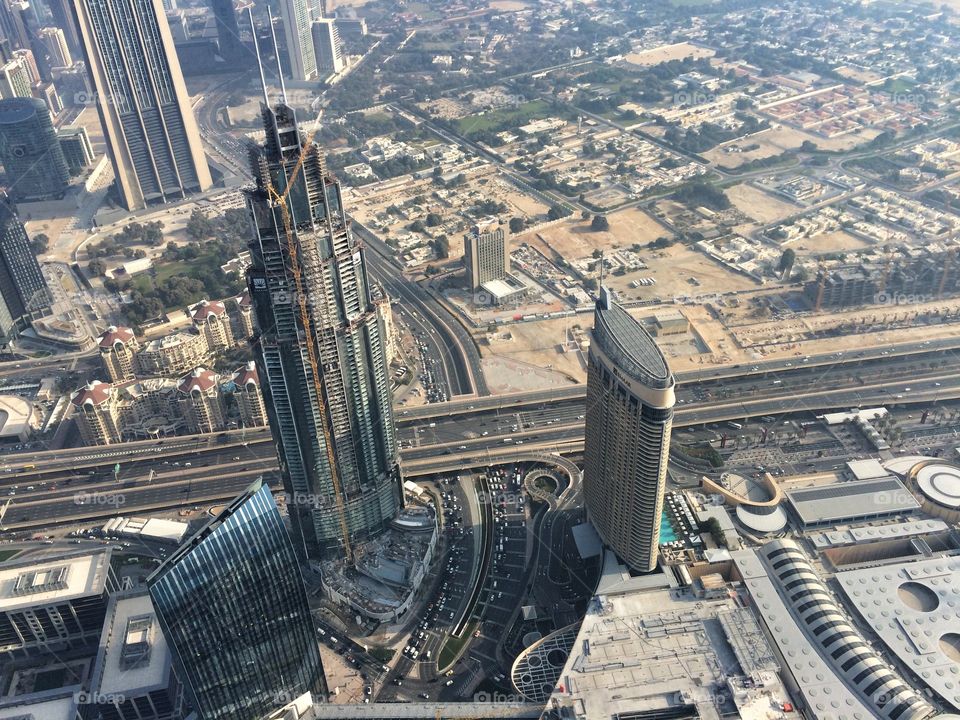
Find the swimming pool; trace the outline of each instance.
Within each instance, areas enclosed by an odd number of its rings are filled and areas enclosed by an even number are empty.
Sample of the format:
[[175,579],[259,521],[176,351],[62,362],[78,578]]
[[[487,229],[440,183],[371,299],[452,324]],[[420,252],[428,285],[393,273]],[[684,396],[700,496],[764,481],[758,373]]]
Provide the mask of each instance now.
[[665,510],[661,516],[659,544],[665,544],[677,540],[676,534]]

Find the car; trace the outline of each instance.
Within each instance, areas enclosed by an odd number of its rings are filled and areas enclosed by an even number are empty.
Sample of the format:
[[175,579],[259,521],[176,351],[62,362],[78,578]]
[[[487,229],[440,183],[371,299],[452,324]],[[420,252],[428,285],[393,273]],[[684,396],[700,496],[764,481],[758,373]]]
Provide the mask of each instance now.
[[445,683],[446,686],[451,686],[454,684],[454,680],[450,679],[452,680],[447,680]]
[[420,692],[422,693],[419,693],[419,697],[425,700],[429,700],[431,698],[430,697],[429,693],[424,692]]
[[479,638],[481,634],[481,630],[479,629],[478,629],[473,633],[474,638]]

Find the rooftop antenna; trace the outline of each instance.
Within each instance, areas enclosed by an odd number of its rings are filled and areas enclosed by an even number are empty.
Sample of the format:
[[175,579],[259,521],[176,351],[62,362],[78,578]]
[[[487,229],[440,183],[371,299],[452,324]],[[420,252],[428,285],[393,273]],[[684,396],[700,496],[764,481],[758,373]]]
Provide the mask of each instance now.
[[287,99],[284,81],[283,82],[280,54],[277,42],[275,28],[272,15],[272,12],[268,6],[268,15],[276,59],[278,76],[281,92],[282,100],[285,105],[287,104]]
[[257,36],[257,32],[252,11],[252,6],[248,6],[247,13],[253,37],[254,48],[260,77],[264,103],[268,107],[270,106],[264,70]]

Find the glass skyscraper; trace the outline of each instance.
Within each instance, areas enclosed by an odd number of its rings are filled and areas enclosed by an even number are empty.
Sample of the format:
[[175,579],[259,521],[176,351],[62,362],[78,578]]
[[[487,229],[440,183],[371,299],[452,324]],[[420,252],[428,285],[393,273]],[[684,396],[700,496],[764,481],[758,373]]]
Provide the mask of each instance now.
[[283,478],[291,500],[287,505],[294,525],[294,540],[308,557],[340,554],[355,541],[375,536],[397,512],[401,502],[401,481],[385,350],[386,332],[371,295],[362,244],[354,237],[343,207],[340,184],[324,167],[319,149],[300,134],[293,109],[283,104],[263,109],[267,143],[251,157],[257,186],[247,196],[257,235],[250,245],[252,265],[247,276],[256,319],[258,368],[272,431],[279,450]]
[[31,247],[29,238],[11,200],[0,190],[0,339],[8,339],[27,324],[30,318],[42,315],[48,311],[51,304],[51,294]]
[[69,169],[45,102],[35,98],[18,97],[0,100],[0,160],[6,173],[10,195],[20,201],[45,200],[63,197],[69,185]]
[[189,689],[190,699],[201,720],[257,720],[309,690],[318,699],[326,697],[326,684],[305,590],[293,547],[269,488],[257,482],[162,564],[146,581],[165,637],[172,648],[178,675]]

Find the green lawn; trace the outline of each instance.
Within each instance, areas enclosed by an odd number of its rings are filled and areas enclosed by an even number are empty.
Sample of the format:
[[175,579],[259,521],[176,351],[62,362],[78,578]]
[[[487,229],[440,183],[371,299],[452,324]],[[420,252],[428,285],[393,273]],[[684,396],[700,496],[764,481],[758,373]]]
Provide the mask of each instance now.
[[457,659],[466,643],[472,638],[473,634],[479,626],[479,621],[474,621],[467,624],[463,634],[460,638],[449,636],[439,654],[437,661],[439,673],[445,672]]
[[525,124],[533,119],[546,117],[551,114],[548,102],[541,100],[535,100],[512,107],[505,108],[480,115],[471,115],[461,118],[457,122],[461,134],[466,136],[508,124],[515,128]]
[[155,279],[151,276],[153,271],[139,273],[131,279],[131,289],[136,289],[142,292],[147,292],[153,288],[154,283],[159,284],[171,277],[178,275],[186,275],[191,266],[190,263],[180,261],[166,262],[154,265]]
[[11,558],[16,555],[21,551],[13,549],[0,549],[0,562],[3,562]]

